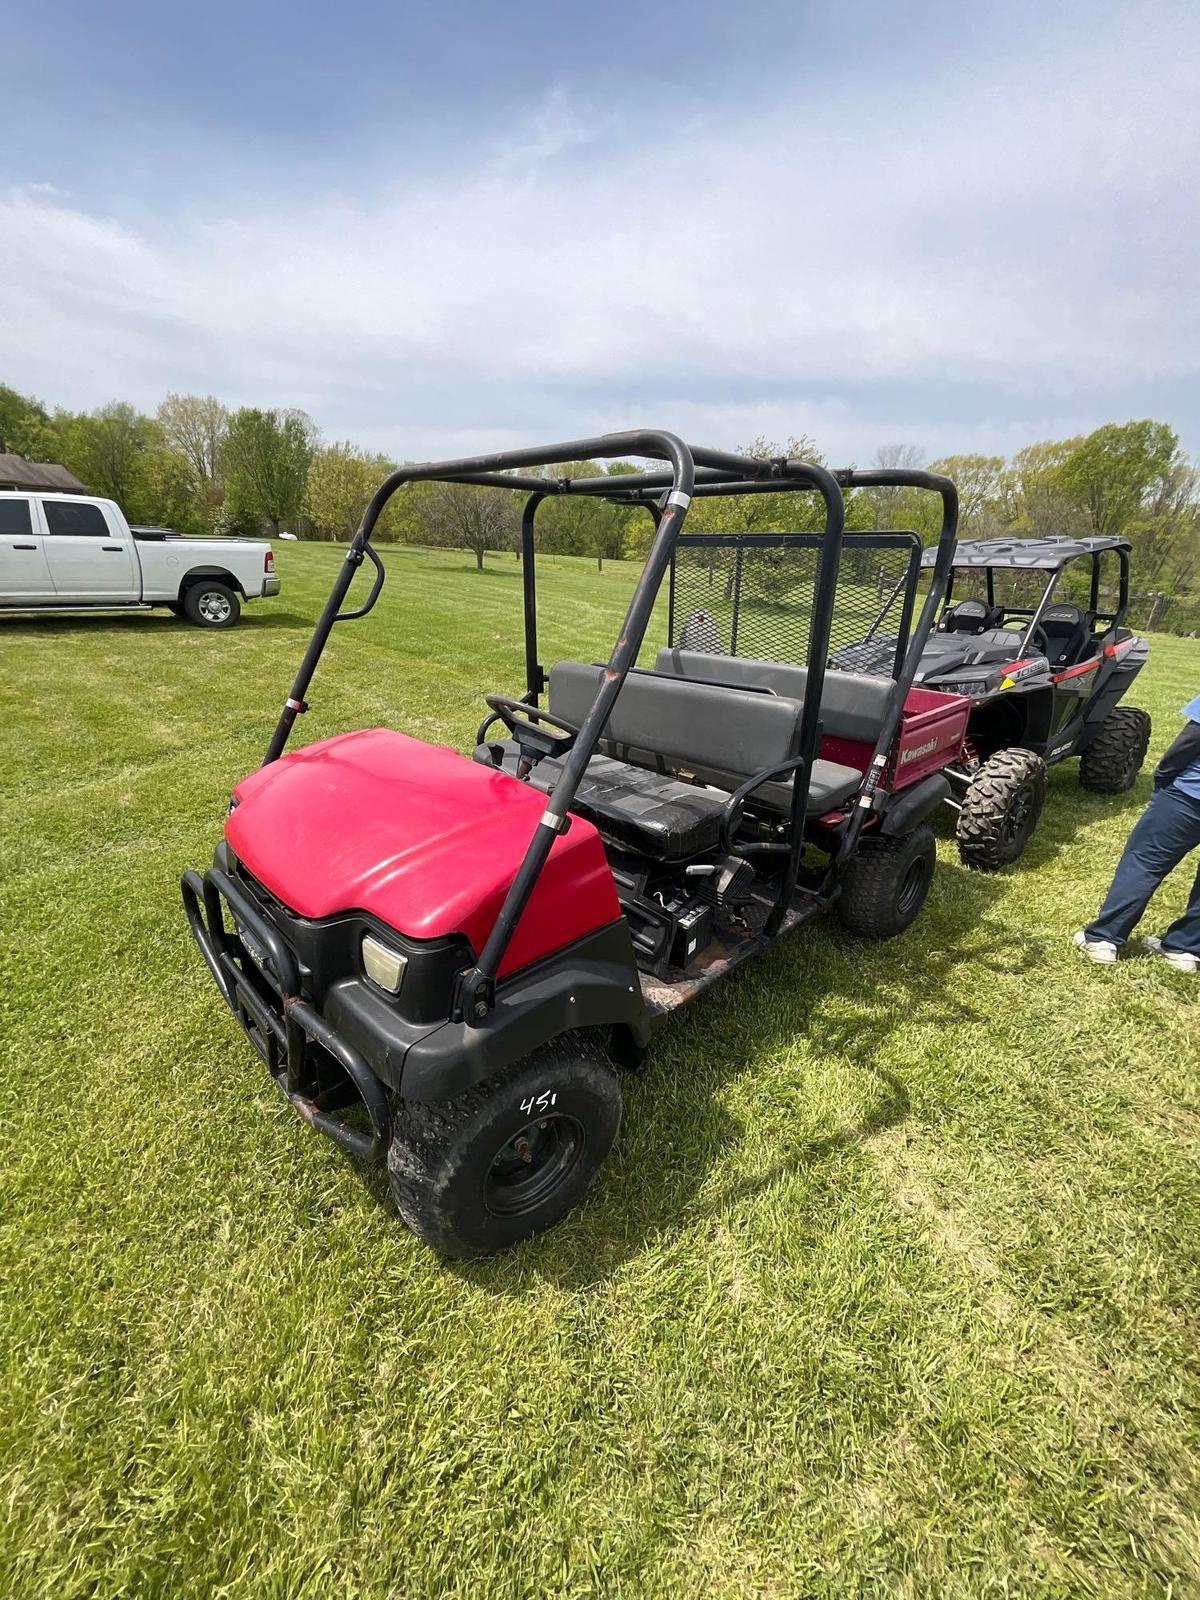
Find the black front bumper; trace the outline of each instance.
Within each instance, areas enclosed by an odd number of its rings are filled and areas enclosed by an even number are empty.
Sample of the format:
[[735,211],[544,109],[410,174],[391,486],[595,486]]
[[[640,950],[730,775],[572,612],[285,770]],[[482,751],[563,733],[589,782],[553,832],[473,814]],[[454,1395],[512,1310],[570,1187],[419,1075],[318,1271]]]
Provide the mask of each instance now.
[[[354,912],[317,924],[287,913],[286,936],[274,908],[264,905],[223,842],[210,870],[185,872],[180,884],[188,921],[218,989],[280,1088],[308,1123],[357,1155],[379,1157],[392,1137],[391,1095],[424,1102],[450,1099],[566,1032],[594,1027],[618,1028],[628,1034],[635,1054],[648,1044],[650,1024],[626,921],[620,918],[498,983],[494,1004],[482,1020],[450,1017],[454,975],[474,960],[474,953],[460,937],[415,942]],[[375,991],[351,966],[364,932],[373,931],[404,950],[410,964],[402,993],[394,999]],[[358,1133],[329,1112],[359,1098],[366,1104],[373,1135]]]
[[[245,890],[230,874],[215,866],[204,874],[189,870],[181,879],[181,891],[189,925],[218,989],[284,1095],[311,1127],[327,1135],[346,1151],[371,1161],[383,1158],[391,1139],[392,1121],[387,1089],[367,1062],[302,995],[299,965],[287,944]],[[371,1133],[358,1131],[330,1113],[356,1096],[364,1103],[370,1122]],[[234,926],[226,925],[226,910]]]

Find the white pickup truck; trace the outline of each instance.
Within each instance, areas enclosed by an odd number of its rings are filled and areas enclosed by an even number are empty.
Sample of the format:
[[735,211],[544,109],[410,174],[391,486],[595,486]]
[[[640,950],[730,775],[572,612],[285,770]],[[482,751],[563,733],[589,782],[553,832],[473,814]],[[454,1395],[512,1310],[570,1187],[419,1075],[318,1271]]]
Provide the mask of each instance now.
[[240,615],[241,601],[277,594],[280,588],[270,544],[264,540],[186,537],[163,529],[132,529],[113,500],[72,495],[0,491],[0,609],[100,609],[162,606],[204,628],[233,627]]

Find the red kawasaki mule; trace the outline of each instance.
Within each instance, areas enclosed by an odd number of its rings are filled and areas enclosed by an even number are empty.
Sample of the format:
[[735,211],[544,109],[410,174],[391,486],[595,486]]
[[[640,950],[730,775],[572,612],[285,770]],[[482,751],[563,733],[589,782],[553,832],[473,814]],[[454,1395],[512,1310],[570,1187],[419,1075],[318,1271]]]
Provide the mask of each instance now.
[[[640,1065],[655,1022],[816,913],[832,907],[855,934],[890,938],[913,922],[929,889],[936,852],[927,817],[950,791],[943,769],[961,756],[969,701],[910,687],[947,584],[958,506],[951,482],[920,472],[833,472],[796,460],[765,461],[688,447],[670,433],[641,431],[403,469],[380,486],[351,544],[260,768],[237,785],[212,868],[185,874],[181,888],[191,927],[220,992],[287,1098],[312,1126],[355,1155],[386,1159],[397,1208],[412,1230],[447,1256],[489,1254],[549,1227],[585,1194],[613,1142],[622,1115],[618,1068]],[[464,482],[527,494],[523,523],[526,688],[521,697],[491,693],[473,757],[378,727],[283,752],[332,627],[373,608],[385,577],[370,536],[387,498],[410,479]],[[536,509],[547,496],[584,494],[643,504],[657,529],[609,662],[561,661],[545,671],[537,658],[535,532]],[[887,482],[923,487],[942,496],[943,522],[931,590],[913,627],[922,547],[913,533],[847,534],[842,489]],[[680,535],[692,496],[774,492],[820,497],[822,532],[711,538]],[[876,632],[886,616],[892,650],[871,673],[826,670],[832,648]],[[632,455],[667,464],[625,475],[573,480],[524,472],[552,464]],[[668,643],[648,670],[635,664],[663,580],[668,584]],[[357,610],[341,610],[362,561],[375,567],[372,591]],[[335,1114],[361,1100],[370,1131]]]

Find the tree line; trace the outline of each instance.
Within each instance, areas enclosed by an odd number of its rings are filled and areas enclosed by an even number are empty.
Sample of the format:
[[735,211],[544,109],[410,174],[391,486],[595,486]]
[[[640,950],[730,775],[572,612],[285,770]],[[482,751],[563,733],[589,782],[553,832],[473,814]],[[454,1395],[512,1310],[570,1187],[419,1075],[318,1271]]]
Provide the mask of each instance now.
[[[172,527],[187,533],[293,533],[302,538],[341,540],[351,536],[372,493],[397,463],[347,442],[325,443],[309,415],[297,409],[228,408],[213,396],[168,394],[152,417],[119,400],[85,413],[47,406],[0,383],[0,450],[64,464],[94,492],[118,500],[131,521]],[[928,467],[954,478],[961,498],[961,537],[1126,536],[1134,546],[1135,587],[1160,624],[1188,632],[1200,626],[1200,475],[1168,423],[1148,419],[1103,425],[1085,436],[1030,444],[1010,458],[966,453],[929,462],[911,445],[880,447],[873,466]],[[488,553],[519,550],[519,497],[461,485],[412,484],[393,496],[376,534],[382,540],[465,548],[481,569]],[[644,510],[594,499],[559,497],[544,501],[538,516],[539,549],[603,561],[644,555],[653,528]],[[688,521],[692,531],[759,531],[818,526],[818,510],[805,496],[770,494],[732,499],[695,500]],[[849,528],[912,528],[929,538],[936,530],[938,510],[932,497],[904,489],[855,490],[847,498]],[[804,436],[781,445],[758,439],[741,453],[822,460],[814,441]],[[581,462],[548,469],[547,475],[592,476],[633,471],[627,463]]]

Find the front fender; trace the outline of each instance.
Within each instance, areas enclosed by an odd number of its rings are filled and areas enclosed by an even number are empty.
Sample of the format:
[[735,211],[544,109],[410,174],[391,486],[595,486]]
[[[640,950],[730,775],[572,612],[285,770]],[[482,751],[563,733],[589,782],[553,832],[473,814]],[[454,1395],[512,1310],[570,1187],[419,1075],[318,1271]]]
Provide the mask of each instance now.
[[499,984],[489,1015],[478,1023],[446,1021],[408,1040],[404,1052],[380,1050],[380,1039],[359,1004],[364,992],[362,985],[335,985],[326,997],[325,1014],[332,1025],[370,1060],[386,1083],[407,1099],[429,1101],[451,1098],[566,1032],[589,1027],[624,1026],[640,1048],[648,1042],[650,1029],[627,925],[622,918]]

